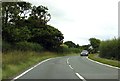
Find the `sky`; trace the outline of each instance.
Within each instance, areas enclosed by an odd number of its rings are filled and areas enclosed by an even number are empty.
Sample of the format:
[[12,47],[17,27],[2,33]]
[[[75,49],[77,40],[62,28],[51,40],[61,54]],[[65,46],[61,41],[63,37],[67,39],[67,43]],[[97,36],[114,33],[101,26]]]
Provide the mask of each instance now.
[[64,41],[72,41],[76,44],[82,45],[86,45],[89,44],[89,39],[92,38],[96,38],[102,40],[106,40],[111,39],[115,37],[118,37],[118,4],[119,0],[23,0],[29,2],[33,5],[39,6],[40,5],[47,6],[49,10],[48,11],[51,15],[52,18],[51,19],[48,23],[50,25],[60,30],[64,36]]

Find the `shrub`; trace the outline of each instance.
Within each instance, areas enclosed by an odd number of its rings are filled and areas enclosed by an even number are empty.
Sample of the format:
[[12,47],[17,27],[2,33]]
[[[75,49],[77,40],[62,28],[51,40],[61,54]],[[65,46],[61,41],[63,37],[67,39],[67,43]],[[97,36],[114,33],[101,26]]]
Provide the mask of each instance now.
[[120,40],[116,39],[111,39],[113,40],[102,41],[99,48],[100,52],[100,55],[99,56],[101,57],[113,59],[117,59],[118,61],[118,55],[120,55],[118,51],[118,47],[120,44],[117,43],[120,42]]
[[64,44],[65,45],[62,45],[59,47],[58,52],[63,53],[80,53],[81,50],[78,48],[68,48],[68,46]]
[[16,47],[15,45],[16,48],[14,49],[25,51],[29,50],[34,51],[40,51],[38,52],[43,51],[43,47],[39,44],[38,43],[34,43],[23,41],[25,42],[20,42],[16,43]]
[[11,47],[12,49],[12,45],[10,43],[3,41],[2,42],[2,50],[3,52],[7,52],[8,50],[12,50]]

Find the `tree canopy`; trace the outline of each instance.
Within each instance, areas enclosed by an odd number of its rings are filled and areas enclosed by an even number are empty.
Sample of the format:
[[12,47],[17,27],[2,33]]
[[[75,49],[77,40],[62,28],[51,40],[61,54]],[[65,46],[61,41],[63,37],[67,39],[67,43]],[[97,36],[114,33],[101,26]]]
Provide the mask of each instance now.
[[76,44],[71,41],[67,41],[63,43],[65,44],[70,48],[75,48],[76,46]]
[[27,2],[3,2],[2,5],[2,35],[3,40],[8,42],[11,43],[15,43],[23,41],[33,42],[41,44],[43,47],[50,50],[58,48],[63,42],[64,37],[62,33],[57,29],[54,27],[47,24],[48,21],[50,21],[51,17],[50,13],[48,12],[48,8],[44,6],[40,5],[41,6],[32,6],[31,3]]
[[89,40],[90,42],[91,47],[92,45],[93,51],[94,53],[98,52],[99,47],[100,43],[100,40],[95,38],[90,38]]

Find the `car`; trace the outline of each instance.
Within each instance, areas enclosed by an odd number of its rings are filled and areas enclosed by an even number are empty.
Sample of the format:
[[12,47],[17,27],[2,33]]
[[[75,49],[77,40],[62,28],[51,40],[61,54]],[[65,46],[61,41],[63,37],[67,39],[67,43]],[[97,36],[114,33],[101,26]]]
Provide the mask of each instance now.
[[83,50],[80,54],[82,56],[88,56],[88,51],[87,50]]

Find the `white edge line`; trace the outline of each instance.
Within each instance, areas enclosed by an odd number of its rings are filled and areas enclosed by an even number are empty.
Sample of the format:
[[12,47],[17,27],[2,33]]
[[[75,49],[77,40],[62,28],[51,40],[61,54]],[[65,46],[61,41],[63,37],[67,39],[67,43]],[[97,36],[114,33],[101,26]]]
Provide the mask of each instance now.
[[119,67],[117,67],[106,64],[96,61],[93,60],[88,58],[89,57],[86,57],[87,59],[93,62],[106,66],[117,69],[120,69]]
[[68,66],[72,69],[74,68],[70,65]]
[[51,58],[44,60],[41,62],[32,67],[24,72],[13,79],[10,81],[13,81],[21,77],[27,73],[31,70],[33,69],[39,65],[49,60],[53,59],[54,58]]
[[74,73],[79,77],[77,78],[84,80],[82,81],[87,81],[78,73]]

